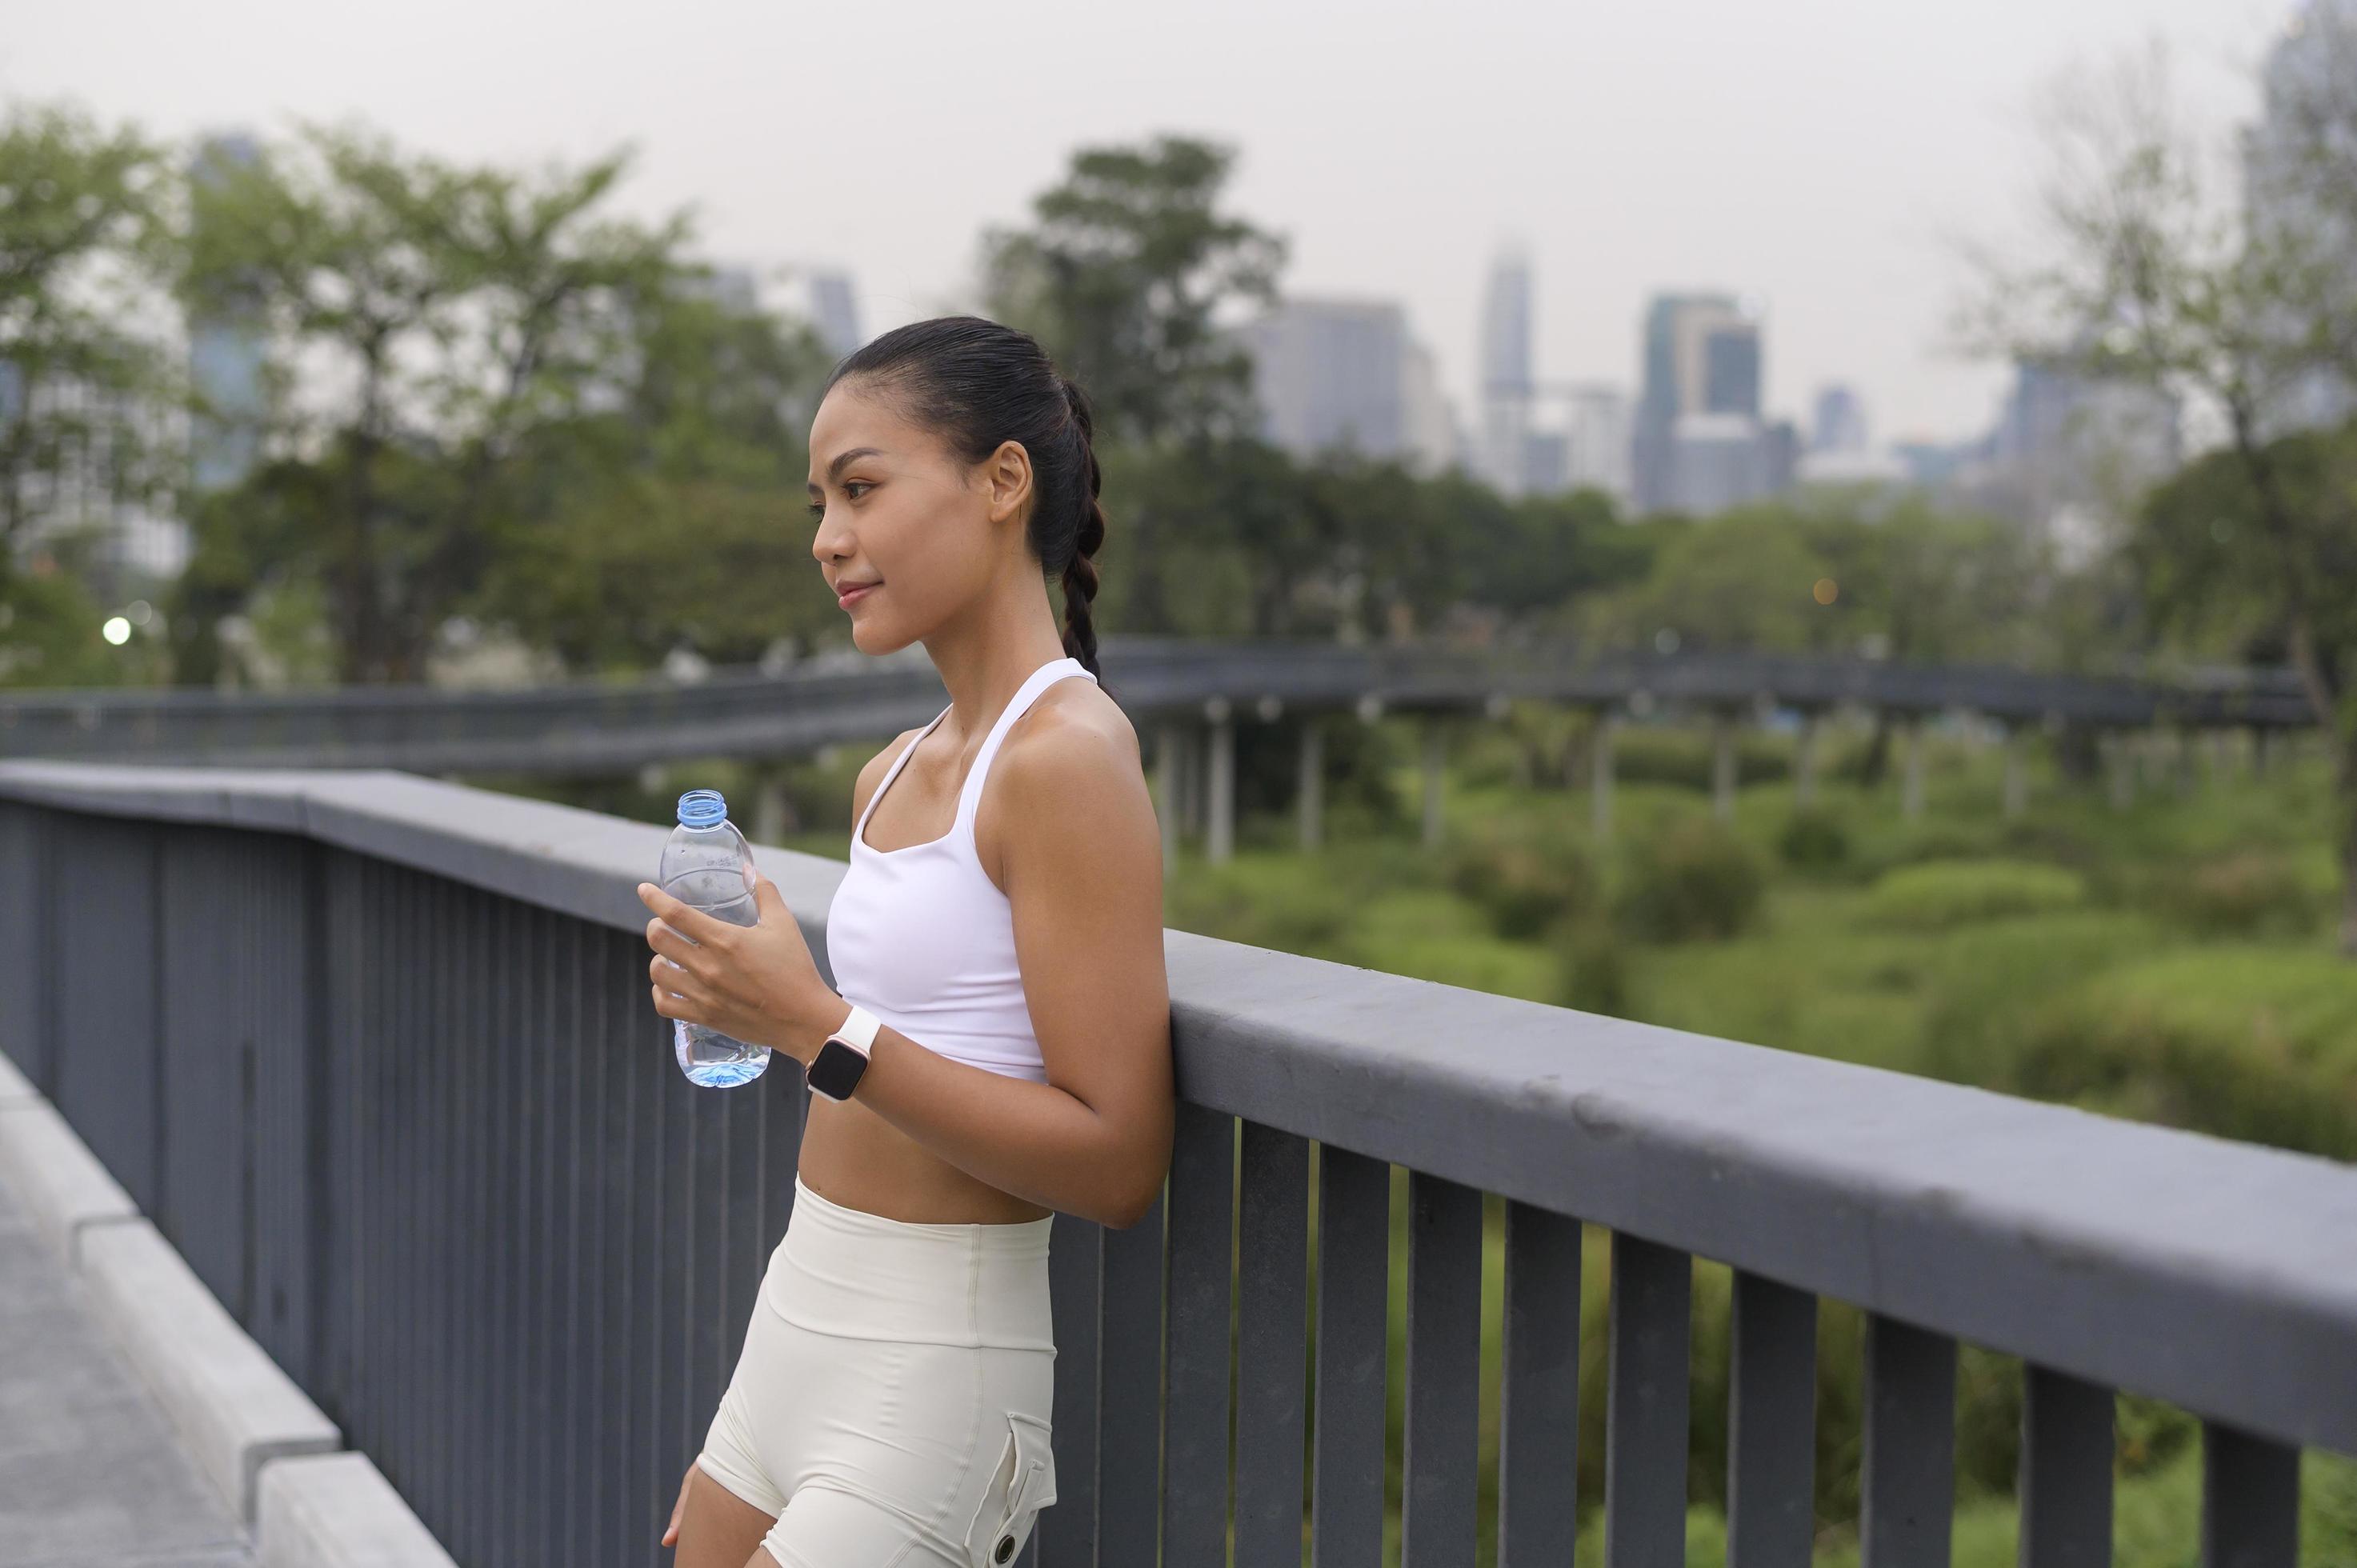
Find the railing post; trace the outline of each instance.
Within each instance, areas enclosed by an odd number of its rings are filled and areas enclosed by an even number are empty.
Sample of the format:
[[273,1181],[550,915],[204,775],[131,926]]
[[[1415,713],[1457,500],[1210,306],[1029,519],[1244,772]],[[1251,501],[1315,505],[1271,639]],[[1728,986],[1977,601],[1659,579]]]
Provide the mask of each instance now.
[[1316,851],[1322,840],[1323,734],[1319,717],[1315,712],[1304,713],[1299,738],[1297,789],[1300,847],[1306,851]]

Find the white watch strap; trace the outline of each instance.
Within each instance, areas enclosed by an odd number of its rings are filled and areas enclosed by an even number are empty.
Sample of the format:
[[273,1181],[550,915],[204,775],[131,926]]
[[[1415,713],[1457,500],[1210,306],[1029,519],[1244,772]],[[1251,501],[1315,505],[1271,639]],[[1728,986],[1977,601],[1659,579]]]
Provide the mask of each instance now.
[[863,1056],[871,1054],[874,1041],[880,1026],[880,1020],[867,1010],[853,1002],[847,1019],[831,1034],[830,1038],[839,1038],[861,1052]]

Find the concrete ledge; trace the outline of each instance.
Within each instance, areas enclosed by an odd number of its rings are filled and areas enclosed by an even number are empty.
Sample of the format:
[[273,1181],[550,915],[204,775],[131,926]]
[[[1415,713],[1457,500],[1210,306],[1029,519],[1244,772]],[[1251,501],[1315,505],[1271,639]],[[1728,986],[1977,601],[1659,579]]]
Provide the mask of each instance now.
[[347,1451],[331,1455],[273,1459],[261,1468],[256,1548],[262,1568],[457,1568],[455,1563],[365,1454]]
[[251,1339],[171,1246],[145,1219],[86,1229],[80,1237],[78,1267],[97,1305],[188,1444],[192,1456],[246,1528],[254,1526],[258,1473],[267,1461],[285,1455],[335,1452],[341,1447],[341,1434],[291,1379]]
[[51,1249],[70,1266],[76,1262],[77,1239],[91,1225],[110,1225],[138,1219],[138,1210],[129,1197],[53,1107],[37,1096],[27,1101],[0,1101],[0,1175],[25,1204]]
[[0,1108],[23,1103],[42,1101],[42,1097],[12,1060],[4,1053],[0,1053]]

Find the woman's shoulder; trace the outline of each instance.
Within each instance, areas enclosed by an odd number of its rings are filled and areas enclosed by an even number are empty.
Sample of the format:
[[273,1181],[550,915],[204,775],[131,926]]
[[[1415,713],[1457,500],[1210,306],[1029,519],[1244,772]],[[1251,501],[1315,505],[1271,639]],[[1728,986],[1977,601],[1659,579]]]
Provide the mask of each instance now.
[[[976,838],[1004,850],[1011,838],[1036,832],[1060,835],[1075,824],[1086,824],[1086,838],[1106,848],[1124,820],[1142,821],[1150,830],[1154,820],[1135,731],[1123,709],[1093,682],[1075,679],[1055,682],[1043,691],[1004,736],[977,808]],[[1158,852],[1158,829],[1142,835]],[[1016,803],[1011,818],[1002,808]]]

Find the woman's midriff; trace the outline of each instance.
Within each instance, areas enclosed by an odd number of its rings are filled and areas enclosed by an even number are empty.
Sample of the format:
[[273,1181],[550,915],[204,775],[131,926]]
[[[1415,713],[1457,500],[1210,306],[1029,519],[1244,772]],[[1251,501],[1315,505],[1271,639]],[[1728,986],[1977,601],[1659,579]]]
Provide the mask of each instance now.
[[1045,1218],[1053,1211],[992,1187],[933,1154],[856,1100],[839,1102],[813,1093],[800,1154],[799,1172],[805,1185],[837,1205],[913,1223],[1018,1223]]

